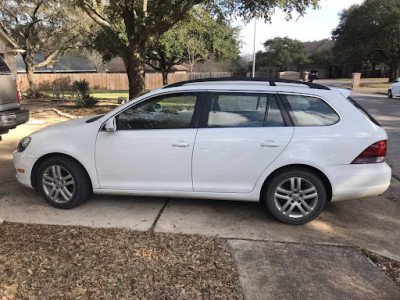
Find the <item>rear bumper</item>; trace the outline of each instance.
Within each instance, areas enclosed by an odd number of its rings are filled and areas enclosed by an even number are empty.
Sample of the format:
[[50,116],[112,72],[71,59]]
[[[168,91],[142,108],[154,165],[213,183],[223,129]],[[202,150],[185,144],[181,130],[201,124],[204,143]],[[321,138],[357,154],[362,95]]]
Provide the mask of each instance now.
[[385,192],[389,187],[391,179],[391,168],[385,163],[379,163],[375,164],[363,164],[345,165],[329,167],[323,170],[330,180],[332,187],[332,202],[346,200],[370,197],[378,196]]
[[29,110],[19,109],[15,109],[17,110],[13,110],[0,112],[0,134],[5,133],[7,133],[9,129],[12,129],[16,127],[21,124],[26,123],[29,119]]

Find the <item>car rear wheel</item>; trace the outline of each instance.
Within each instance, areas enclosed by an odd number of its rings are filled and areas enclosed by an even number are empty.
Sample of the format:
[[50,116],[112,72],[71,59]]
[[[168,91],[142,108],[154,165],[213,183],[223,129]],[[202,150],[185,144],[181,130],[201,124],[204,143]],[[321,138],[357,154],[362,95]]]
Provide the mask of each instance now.
[[288,224],[297,225],[306,223],[316,218],[327,203],[327,194],[325,185],[319,177],[314,173],[310,171],[302,169],[294,169],[281,172],[275,175],[269,183],[266,191],[264,200],[267,208],[276,219]]
[[391,90],[388,90],[388,98],[393,98],[393,95]]
[[72,159],[66,157],[58,156],[46,160],[39,168],[37,181],[39,190],[46,201],[54,207],[66,209],[72,208],[77,206],[89,198],[92,191],[89,177],[81,165]]

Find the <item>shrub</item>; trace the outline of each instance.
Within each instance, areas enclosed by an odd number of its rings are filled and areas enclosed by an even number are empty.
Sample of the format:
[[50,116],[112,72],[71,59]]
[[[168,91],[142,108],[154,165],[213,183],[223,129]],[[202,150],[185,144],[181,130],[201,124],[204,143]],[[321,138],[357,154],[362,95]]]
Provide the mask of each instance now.
[[89,82],[85,80],[81,80],[79,81],[74,81],[73,83],[73,87],[76,92],[77,92],[77,97],[76,106],[84,108],[91,108],[95,106],[98,102],[98,101],[93,98],[89,93],[90,89],[89,86]]

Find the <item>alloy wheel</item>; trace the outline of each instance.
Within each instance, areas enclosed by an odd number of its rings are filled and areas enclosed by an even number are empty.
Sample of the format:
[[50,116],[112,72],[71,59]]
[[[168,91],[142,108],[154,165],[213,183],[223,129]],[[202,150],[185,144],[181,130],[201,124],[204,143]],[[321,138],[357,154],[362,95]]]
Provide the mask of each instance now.
[[316,207],[318,203],[318,193],[316,187],[308,180],[304,178],[298,177],[291,177],[281,182],[276,189],[274,195],[274,203],[279,212],[283,215],[287,217],[294,218],[301,218],[305,217],[311,213]]
[[46,169],[43,173],[42,182],[42,186],[44,191],[49,198],[53,201],[57,203],[65,203],[69,202],[72,198],[74,194],[75,190],[75,182],[73,177],[69,171],[63,167],[59,165],[52,165]]

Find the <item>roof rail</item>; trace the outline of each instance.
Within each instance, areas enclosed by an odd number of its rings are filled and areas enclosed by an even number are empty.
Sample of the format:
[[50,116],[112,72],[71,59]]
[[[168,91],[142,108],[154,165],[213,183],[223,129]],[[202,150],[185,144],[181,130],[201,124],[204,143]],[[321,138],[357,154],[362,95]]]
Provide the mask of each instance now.
[[163,88],[169,88],[178,87],[182,86],[186,84],[197,83],[207,82],[230,81],[238,81],[261,82],[268,82],[272,86],[276,86],[276,83],[281,83],[300,84],[305,85],[311,88],[316,89],[330,90],[330,88],[326,86],[321,85],[310,82],[305,82],[292,80],[280,79],[268,79],[260,78],[238,77],[221,77],[219,78],[206,78],[193,80],[183,81],[164,86]]

